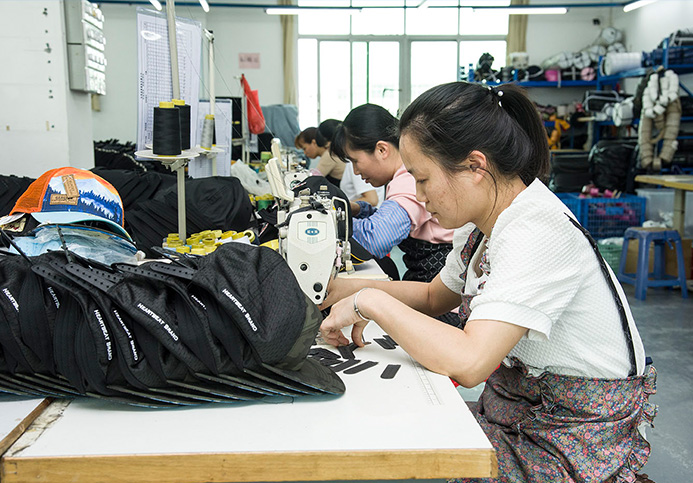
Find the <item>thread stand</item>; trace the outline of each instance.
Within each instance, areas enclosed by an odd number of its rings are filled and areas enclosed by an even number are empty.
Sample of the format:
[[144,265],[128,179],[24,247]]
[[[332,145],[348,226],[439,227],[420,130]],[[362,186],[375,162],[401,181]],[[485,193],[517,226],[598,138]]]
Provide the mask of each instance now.
[[224,150],[219,148],[216,145],[209,149],[203,148],[198,145],[194,148],[201,156],[206,158],[210,160],[212,164],[211,163],[212,169],[212,177],[217,177],[217,154],[225,152]]
[[136,151],[134,156],[159,161],[166,166],[177,175],[177,196],[178,218],[178,233],[181,240],[185,240],[187,236],[186,231],[185,180],[185,168],[189,161],[200,155],[196,150],[189,150],[183,151],[179,156],[162,156],[154,154],[151,150]]

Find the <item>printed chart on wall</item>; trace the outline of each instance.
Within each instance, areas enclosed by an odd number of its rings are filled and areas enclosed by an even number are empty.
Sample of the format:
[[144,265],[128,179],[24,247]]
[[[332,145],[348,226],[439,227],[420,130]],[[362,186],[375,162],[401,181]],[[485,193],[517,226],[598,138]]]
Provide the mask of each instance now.
[[[137,150],[145,150],[152,145],[153,108],[158,106],[160,101],[172,101],[172,86],[168,35],[166,15],[139,7],[137,13],[139,94],[138,99],[138,127]],[[180,90],[181,99],[191,106],[191,126],[197,126],[200,83],[202,35],[200,23],[192,20],[176,17],[176,24]],[[192,129],[191,136],[191,145],[196,146],[198,133]]]
[[[230,99],[222,100],[218,99],[215,104],[215,121],[216,147],[224,151],[216,155],[218,176],[231,176],[231,170],[232,117],[232,107]],[[189,177],[195,178],[208,177],[212,176],[212,168],[210,159],[206,156],[200,156],[190,161],[188,168]],[[197,135],[201,135],[204,116],[210,112],[210,102],[205,100],[199,102],[199,118],[197,128]]]

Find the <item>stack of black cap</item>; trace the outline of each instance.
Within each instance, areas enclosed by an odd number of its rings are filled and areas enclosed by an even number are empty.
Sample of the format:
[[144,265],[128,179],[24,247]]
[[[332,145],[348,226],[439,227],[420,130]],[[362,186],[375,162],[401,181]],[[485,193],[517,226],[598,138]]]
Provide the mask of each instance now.
[[271,249],[240,244],[225,244],[206,257],[186,258],[170,263],[159,261],[136,266],[129,265],[105,266],[67,252],[52,252],[30,259],[8,254],[0,254],[0,392],[50,396],[87,395],[136,405],[156,407],[254,400],[266,397],[341,394],[346,389],[336,373],[308,356],[323,317],[318,310],[305,296],[284,260]]

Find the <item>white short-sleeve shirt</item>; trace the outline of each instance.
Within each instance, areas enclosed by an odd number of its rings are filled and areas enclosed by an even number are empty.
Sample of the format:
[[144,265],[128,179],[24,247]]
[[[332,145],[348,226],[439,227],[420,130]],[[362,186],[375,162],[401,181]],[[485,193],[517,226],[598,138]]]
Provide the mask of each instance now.
[[[474,227],[470,224],[456,230],[452,250],[441,273],[441,280],[452,291],[476,295],[472,301],[470,320],[500,320],[530,329],[509,354],[521,360],[534,375],[547,371],[560,374],[600,378],[622,378],[628,376],[631,365],[620,315],[595,253],[585,236],[567,218],[568,209],[540,180],[534,180],[499,216],[486,243],[490,274],[482,280],[475,269],[484,249],[477,250],[468,267],[462,266],[460,252]],[[644,372],[644,349],[625,296],[613,272],[608,270],[624,306],[632,336],[638,375]],[[465,270],[468,275],[464,288],[460,276]]]

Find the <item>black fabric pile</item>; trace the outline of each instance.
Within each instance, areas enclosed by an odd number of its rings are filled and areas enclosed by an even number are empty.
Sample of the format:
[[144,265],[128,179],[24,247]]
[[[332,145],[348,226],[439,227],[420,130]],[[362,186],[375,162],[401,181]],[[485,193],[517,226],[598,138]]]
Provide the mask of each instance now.
[[176,185],[176,176],[172,173],[164,173],[148,171],[144,172],[139,172],[126,169],[115,169],[99,167],[94,167],[91,171],[111,183],[118,192],[122,199],[124,210],[127,212],[135,207],[138,202],[148,200],[154,198],[159,191],[170,189]]
[[26,177],[19,177],[12,175],[2,175],[0,178],[0,217],[9,214],[18,199],[35,179]]
[[117,139],[94,141],[94,154],[95,166],[111,169],[121,169],[130,170],[138,172],[158,172],[166,174],[171,171],[160,162],[152,160],[143,159],[139,160],[135,159],[136,145],[131,142],[122,143]]
[[[247,193],[236,177],[215,177],[213,178],[191,179],[186,180],[186,226],[188,235],[210,229],[225,231],[229,230],[242,231],[251,227],[253,215],[253,208]],[[178,232],[177,186],[174,184],[166,189],[158,190],[153,198],[140,201],[125,211],[125,228],[132,237],[139,249],[144,251],[150,257],[155,256],[150,248],[161,245],[163,240],[168,234]]]
[[65,397],[83,395],[146,407],[164,407],[217,402],[249,401],[270,398],[344,393],[345,387],[338,375],[309,354],[323,317],[315,305],[306,298],[284,260],[271,249],[239,244],[226,244],[205,257],[184,257],[165,264],[162,260],[141,265],[103,266],[67,252],[51,252],[31,259],[9,254],[0,254],[0,392],[22,395]]

